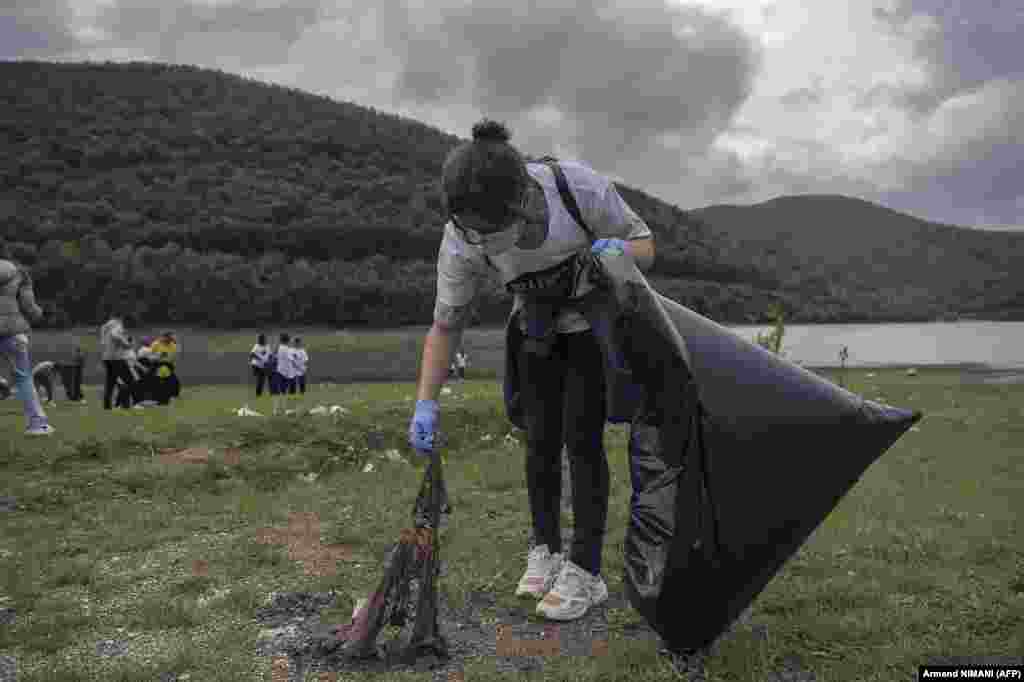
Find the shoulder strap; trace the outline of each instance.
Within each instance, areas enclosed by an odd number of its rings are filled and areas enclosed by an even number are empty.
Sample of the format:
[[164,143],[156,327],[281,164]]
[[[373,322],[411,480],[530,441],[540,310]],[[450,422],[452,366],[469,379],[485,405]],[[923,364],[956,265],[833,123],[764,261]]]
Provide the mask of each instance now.
[[578,206],[570,190],[567,179],[560,165],[554,157],[547,156],[539,160],[549,167],[554,175],[557,187],[562,200],[570,214],[593,242],[594,234],[583,218]]
[[[566,177],[556,158],[552,156],[546,156],[537,160],[550,168],[555,178],[556,184],[561,198],[569,213],[587,235],[592,243],[595,239],[595,235],[585,221],[571,191]],[[484,258],[493,269],[497,270],[496,266],[485,253]]]

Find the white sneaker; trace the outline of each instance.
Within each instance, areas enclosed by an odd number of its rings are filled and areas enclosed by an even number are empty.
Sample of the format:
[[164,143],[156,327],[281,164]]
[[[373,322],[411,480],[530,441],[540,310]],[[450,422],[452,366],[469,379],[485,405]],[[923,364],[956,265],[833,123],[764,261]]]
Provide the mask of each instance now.
[[49,435],[55,432],[55,428],[48,424],[47,425],[32,427],[25,431],[25,435],[34,436],[38,436]]
[[537,605],[536,613],[552,620],[566,621],[578,619],[584,615],[590,607],[604,602],[608,597],[607,586],[601,576],[591,574],[569,560],[565,560],[552,588]]
[[517,597],[527,596],[541,598],[551,587],[554,582],[564,556],[560,553],[551,554],[547,545],[540,545],[533,548],[528,555],[527,568],[520,580],[515,593]]

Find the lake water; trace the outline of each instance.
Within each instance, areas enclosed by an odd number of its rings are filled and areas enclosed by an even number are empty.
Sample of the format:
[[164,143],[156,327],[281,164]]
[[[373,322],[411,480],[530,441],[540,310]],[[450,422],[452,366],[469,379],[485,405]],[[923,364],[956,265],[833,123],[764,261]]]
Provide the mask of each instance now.
[[[1024,369],[1024,322],[962,321],[957,322],[858,324],[786,325],[782,349],[787,358],[809,366],[826,367],[840,365],[839,353],[845,345],[848,349],[847,367],[868,367],[894,365],[946,365],[981,364],[1001,368]],[[732,326],[732,330],[752,342],[757,334],[770,330],[768,326]]]

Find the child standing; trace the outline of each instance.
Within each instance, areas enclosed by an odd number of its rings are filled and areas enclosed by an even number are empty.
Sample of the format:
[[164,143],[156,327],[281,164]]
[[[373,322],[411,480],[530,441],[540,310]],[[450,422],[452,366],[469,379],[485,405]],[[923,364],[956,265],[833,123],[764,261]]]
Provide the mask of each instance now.
[[271,393],[273,397],[273,414],[278,415],[284,411],[283,406],[290,384],[293,374],[290,343],[290,334],[281,332],[275,356],[275,367],[271,380]]
[[111,410],[113,406],[113,396],[115,388],[120,381],[127,386],[129,391],[134,391],[134,381],[132,373],[127,362],[128,352],[132,347],[132,343],[127,339],[123,321],[120,317],[114,316],[100,328],[100,345],[102,349],[102,358],[106,373],[103,397],[103,406],[105,410]]
[[[305,349],[301,338],[297,336],[294,340],[292,349],[295,372],[295,383],[300,394],[304,395],[306,391],[306,376],[308,364],[308,355]],[[292,393],[294,394],[295,385],[293,385]]]
[[258,338],[249,355],[251,368],[256,382],[256,394],[258,398],[263,394],[264,383],[269,383],[268,364],[271,355],[271,351],[265,334],[261,333]]

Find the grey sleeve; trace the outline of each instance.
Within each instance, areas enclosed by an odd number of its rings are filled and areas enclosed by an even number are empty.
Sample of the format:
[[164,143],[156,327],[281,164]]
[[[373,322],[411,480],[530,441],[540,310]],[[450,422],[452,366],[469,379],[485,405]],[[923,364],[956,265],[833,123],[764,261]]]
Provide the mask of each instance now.
[[439,250],[437,266],[437,291],[434,312],[434,322],[450,328],[463,328],[471,319],[473,305],[481,288],[481,280],[482,274],[479,266],[469,254],[463,252],[457,238],[452,230],[446,228],[446,233]]
[[21,310],[31,322],[35,323],[42,319],[43,315],[43,311],[37,303],[35,297],[32,281],[28,273],[22,271],[23,283],[18,290],[18,299]]

